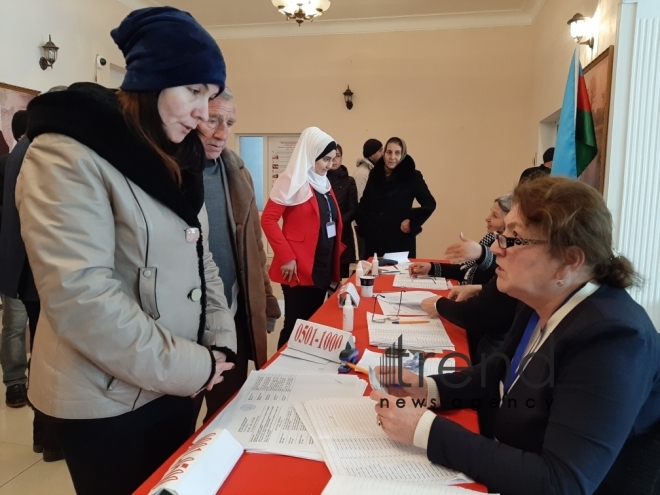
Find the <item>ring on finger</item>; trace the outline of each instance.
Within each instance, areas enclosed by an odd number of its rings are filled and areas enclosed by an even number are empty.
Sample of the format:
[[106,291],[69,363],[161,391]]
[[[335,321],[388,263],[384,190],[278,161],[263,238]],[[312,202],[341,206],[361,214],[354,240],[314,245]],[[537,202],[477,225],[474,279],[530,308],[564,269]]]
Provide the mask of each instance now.
[[382,428],[383,426],[383,424],[380,418],[380,416],[377,416],[377,422],[378,426]]

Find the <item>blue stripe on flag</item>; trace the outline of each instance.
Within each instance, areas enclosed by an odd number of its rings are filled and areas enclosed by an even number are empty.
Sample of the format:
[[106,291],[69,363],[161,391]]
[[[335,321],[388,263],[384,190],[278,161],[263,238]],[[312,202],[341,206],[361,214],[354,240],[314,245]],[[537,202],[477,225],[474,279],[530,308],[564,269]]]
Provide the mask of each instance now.
[[577,52],[574,52],[569,71],[561,112],[553,162],[551,171],[551,175],[556,176],[563,176],[573,178],[577,178],[576,156],[576,129],[577,85],[576,62]]

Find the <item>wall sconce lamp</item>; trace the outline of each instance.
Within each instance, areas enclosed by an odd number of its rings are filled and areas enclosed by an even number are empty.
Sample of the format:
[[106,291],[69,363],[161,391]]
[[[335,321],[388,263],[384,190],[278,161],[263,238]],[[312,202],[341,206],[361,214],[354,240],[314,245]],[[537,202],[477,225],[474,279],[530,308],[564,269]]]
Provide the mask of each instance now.
[[347,109],[351,110],[353,107],[352,96],[353,98],[354,93],[350,90],[350,86],[348,86],[346,91],[343,93],[345,102]]
[[53,68],[53,65],[57,59],[57,55],[59,48],[52,42],[50,34],[49,37],[49,41],[45,43],[42,47],[43,53],[44,51],[44,56],[40,58],[39,63],[40,67],[45,70],[49,67]]
[[592,28],[592,19],[584,16],[577,12],[567,23],[570,27],[571,36],[580,44],[587,45],[593,50],[594,45],[594,40]]

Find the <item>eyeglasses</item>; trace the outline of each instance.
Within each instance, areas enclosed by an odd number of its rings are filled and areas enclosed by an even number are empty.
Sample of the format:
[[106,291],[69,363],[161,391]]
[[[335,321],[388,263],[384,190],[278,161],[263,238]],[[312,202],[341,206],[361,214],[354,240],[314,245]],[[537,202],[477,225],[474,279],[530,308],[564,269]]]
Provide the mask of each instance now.
[[372,313],[371,321],[374,323],[384,323],[390,321],[397,321],[400,319],[399,316],[402,301],[403,291],[400,292],[400,297],[397,312],[395,316],[378,315],[377,317],[375,314],[377,298],[385,296],[382,294],[376,294],[374,298],[374,305]]
[[518,245],[535,245],[544,244],[548,242],[548,241],[543,240],[527,239],[511,237],[504,236],[503,234],[498,234],[496,237],[498,245],[500,248],[505,250],[510,247]]

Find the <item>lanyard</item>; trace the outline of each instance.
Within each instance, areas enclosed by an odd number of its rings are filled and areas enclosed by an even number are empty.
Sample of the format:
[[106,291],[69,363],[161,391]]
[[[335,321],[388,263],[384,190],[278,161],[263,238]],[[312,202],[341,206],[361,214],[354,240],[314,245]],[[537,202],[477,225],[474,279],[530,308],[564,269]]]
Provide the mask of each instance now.
[[326,194],[323,195],[326,201],[328,207],[329,221],[331,224],[333,221],[331,204],[326,193]]

